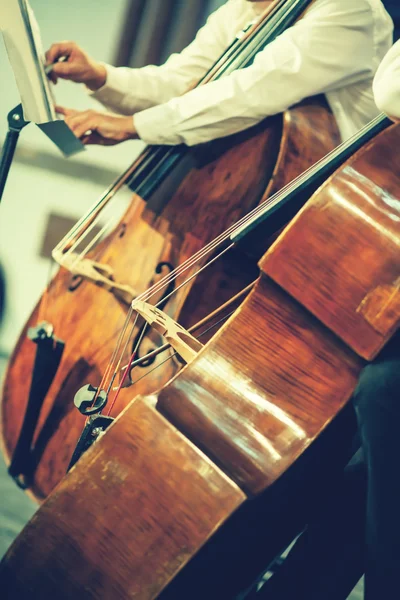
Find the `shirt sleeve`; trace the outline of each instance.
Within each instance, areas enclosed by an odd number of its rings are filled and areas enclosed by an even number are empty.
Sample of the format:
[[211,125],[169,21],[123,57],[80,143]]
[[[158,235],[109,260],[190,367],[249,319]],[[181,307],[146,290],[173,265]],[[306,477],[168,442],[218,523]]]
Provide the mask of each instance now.
[[251,66],[234,72],[221,80],[209,83],[161,105],[143,111],[135,115],[134,120],[139,136],[149,144],[174,144],[184,143],[190,146],[234,133],[250,127],[268,116],[279,113],[305,98],[316,94],[323,93],[372,77],[377,67],[373,40],[374,34],[374,19],[370,3],[366,0],[351,4],[346,0],[317,0],[303,18],[260,52]]
[[113,112],[132,116],[135,112],[166,102],[172,98],[181,95],[194,86],[216,61],[233,40],[232,29],[227,25],[235,20],[240,12],[240,7],[243,0],[229,0],[209,17],[205,26],[200,29],[194,41],[179,54],[173,54],[163,66],[150,65],[139,69],[125,68],[118,68],[106,65],[107,76],[106,85],[90,95]]
[[391,49],[387,54],[379,67],[375,77],[373,86],[375,101],[379,109],[391,117],[400,119],[400,40]]

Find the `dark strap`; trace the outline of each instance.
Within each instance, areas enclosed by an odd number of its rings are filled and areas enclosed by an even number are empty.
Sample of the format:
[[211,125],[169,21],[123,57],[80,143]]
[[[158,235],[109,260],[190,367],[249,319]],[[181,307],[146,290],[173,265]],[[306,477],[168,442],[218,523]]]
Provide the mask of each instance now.
[[32,476],[32,470],[31,451],[33,438],[44,400],[57,372],[62,356],[65,344],[54,337],[52,326],[47,323],[43,323],[28,330],[28,336],[37,346],[27,406],[21,430],[8,471],[20,487],[24,489],[28,487]]

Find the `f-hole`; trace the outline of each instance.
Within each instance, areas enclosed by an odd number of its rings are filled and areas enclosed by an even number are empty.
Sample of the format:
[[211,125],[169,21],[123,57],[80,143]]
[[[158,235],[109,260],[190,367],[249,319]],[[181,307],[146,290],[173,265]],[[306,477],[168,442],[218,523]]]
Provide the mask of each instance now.
[[[139,360],[141,357],[141,346],[150,327],[148,323],[144,323],[142,327],[139,330],[133,341],[132,345],[131,354],[135,353],[135,360]],[[175,283],[175,279],[173,279],[166,288],[161,300],[157,304],[157,308],[163,311],[167,304],[170,295],[174,292],[176,284]],[[155,269],[155,274],[160,275],[164,269],[168,269],[168,271],[165,275],[171,273],[174,269],[172,264],[168,262],[160,262]],[[157,358],[154,356],[142,362],[139,366],[142,368],[146,368],[152,365]],[[150,353],[153,350],[149,350]]]
[[73,292],[78,289],[83,282],[83,277],[79,275],[73,275],[70,280],[68,288],[68,291]]

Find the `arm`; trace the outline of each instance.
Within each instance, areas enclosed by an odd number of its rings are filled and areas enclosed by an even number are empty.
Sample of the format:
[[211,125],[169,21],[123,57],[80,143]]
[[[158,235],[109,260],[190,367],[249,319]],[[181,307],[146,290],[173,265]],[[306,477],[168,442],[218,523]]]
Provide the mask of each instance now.
[[223,79],[191,91],[160,106],[149,109],[135,115],[134,126],[140,137],[150,144],[196,144],[237,132],[255,124],[267,116],[279,113],[306,97],[340,88],[373,76],[376,66],[372,40],[374,21],[370,3],[362,0],[351,4],[346,0],[318,0],[298,23],[289,29],[257,56],[254,64],[246,69],[240,70]]
[[200,29],[194,41],[179,54],[173,54],[163,66],[150,65],[139,69],[121,68],[106,65],[107,77],[105,86],[96,92],[93,97],[109,109],[120,114],[131,115],[138,111],[166,102],[172,98],[183,94],[195,84],[206,73],[233,40],[235,29],[232,24],[237,22],[242,10],[243,0],[229,0],[209,17],[205,26]]
[[[316,94],[332,92],[363,82],[372,80],[378,66],[378,47],[385,43],[389,33],[390,21],[379,4],[375,5],[368,0],[359,0],[351,4],[346,0],[316,0],[302,19],[259,53],[252,66],[235,72],[221,80],[209,83],[160,105],[136,113],[123,134],[123,139],[139,137],[149,144],[162,144],[173,145],[184,143],[190,146],[235,133],[256,124],[266,117],[279,113],[305,98]],[[111,141],[113,128],[126,127],[121,123],[105,123],[105,116],[91,114],[87,122],[81,121],[76,129],[74,121],[66,120],[78,137],[88,129],[104,135],[97,125],[97,117],[103,124]],[[95,139],[90,138],[89,143],[98,143]],[[384,18],[389,20],[384,28]],[[378,31],[377,19],[381,26]]]
[[380,66],[376,74],[373,85],[376,104],[383,112],[396,119],[400,119],[400,40],[391,49],[385,57]]
[[[46,55],[47,63],[55,63],[50,76],[55,83],[58,77],[86,84],[88,88],[94,92],[93,97],[115,113],[131,115],[138,111],[164,102],[187,91],[205,74],[233,40],[237,26],[239,30],[243,20],[243,0],[229,0],[210,16],[206,24],[198,33],[194,41],[179,54],[173,54],[163,66],[149,66],[139,69],[117,68],[94,61],[89,55],[73,42],[63,42],[53,45]],[[62,56],[68,56],[67,61],[60,63],[55,61]]]

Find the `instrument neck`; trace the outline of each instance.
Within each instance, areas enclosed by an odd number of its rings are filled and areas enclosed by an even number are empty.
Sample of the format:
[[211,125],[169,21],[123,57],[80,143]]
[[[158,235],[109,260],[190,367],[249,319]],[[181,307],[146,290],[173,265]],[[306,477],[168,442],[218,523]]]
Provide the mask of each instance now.
[[306,171],[277,194],[255,209],[251,214],[247,216],[231,235],[230,240],[235,243],[242,241],[251,236],[255,229],[262,225],[278,208],[281,208],[296,196],[305,191],[311,187],[315,187],[315,183],[321,182],[330,175],[341,165],[352,156],[358,150],[379,133],[388,127],[392,122],[383,114],[381,114],[348,140],[340,145],[326,156]]

